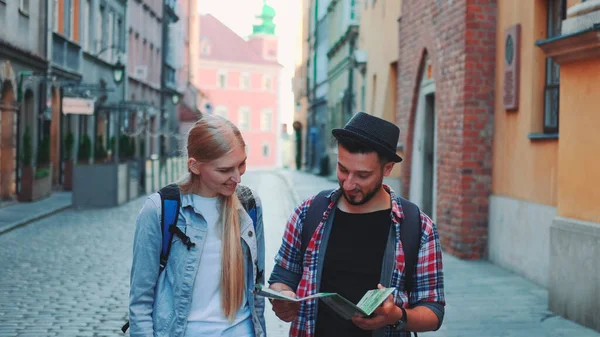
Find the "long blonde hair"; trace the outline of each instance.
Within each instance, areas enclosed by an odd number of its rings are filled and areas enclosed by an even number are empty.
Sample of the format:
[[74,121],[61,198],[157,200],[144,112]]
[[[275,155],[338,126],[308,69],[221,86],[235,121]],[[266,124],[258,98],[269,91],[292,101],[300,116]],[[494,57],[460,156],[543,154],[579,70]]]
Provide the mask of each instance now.
[[[243,255],[240,237],[240,221],[238,213],[240,202],[236,193],[228,197],[221,196],[220,230],[222,241],[222,265],[220,286],[221,290],[221,303],[225,316],[232,322],[243,301],[245,288]],[[239,130],[234,124],[224,118],[211,115],[203,115],[193,126],[188,133],[187,150],[188,158],[193,158],[201,162],[209,162],[223,156],[232,151],[235,146],[245,147],[245,143]],[[187,176],[179,183],[182,193],[193,193],[201,178],[190,171]]]

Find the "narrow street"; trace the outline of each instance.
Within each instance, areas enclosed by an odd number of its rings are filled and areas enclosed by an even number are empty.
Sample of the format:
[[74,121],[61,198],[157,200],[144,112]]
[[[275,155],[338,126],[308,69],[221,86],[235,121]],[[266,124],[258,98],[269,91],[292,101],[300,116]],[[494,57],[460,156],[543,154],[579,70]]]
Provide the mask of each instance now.
[[[141,198],[121,207],[109,209],[68,210],[11,231],[0,236],[0,337],[28,336],[119,336],[121,327],[127,316],[127,309],[132,240],[136,215],[145,199]],[[549,313],[546,308],[547,292],[527,281],[485,261],[462,261],[444,254],[445,285],[448,304],[444,325],[439,331],[419,335],[424,336],[541,336],[598,337],[597,333]],[[322,189],[335,187],[335,183],[307,174],[287,171],[277,172],[249,172],[243,178],[243,183],[255,189],[262,199],[265,211],[264,215],[267,263],[266,274],[270,275],[273,265],[273,258],[279,247],[286,219],[298,201]],[[289,325],[278,320],[266,304],[268,337],[286,336]]]

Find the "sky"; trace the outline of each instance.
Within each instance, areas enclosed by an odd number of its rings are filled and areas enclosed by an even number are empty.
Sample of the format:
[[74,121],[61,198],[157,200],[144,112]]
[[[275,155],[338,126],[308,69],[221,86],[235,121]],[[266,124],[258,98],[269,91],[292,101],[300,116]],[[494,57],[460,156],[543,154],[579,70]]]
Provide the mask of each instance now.
[[[290,125],[292,121],[294,105],[291,81],[294,74],[295,60],[297,55],[298,39],[300,32],[301,1],[289,0],[267,0],[267,4],[274,8],[276,15],[274,22],[276,24],[275,33],[279,38],[279,63],[283,65],[280,87],[280,123],[286,123]],[[260,13],[263,5],[263,0],[199,0],[199,13],[204,14],[210,13],[243,38],[248,37],[252,32],[252,26],[257,22],[255,16]]]

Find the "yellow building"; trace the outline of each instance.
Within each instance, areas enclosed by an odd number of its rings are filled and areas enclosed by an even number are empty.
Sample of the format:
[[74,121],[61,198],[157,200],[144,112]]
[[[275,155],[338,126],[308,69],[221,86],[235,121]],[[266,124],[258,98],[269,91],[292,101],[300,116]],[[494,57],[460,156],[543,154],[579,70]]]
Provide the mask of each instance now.
[[[397,89],[398,31],[398,22],[401,12],[401,1],[366,1],[360,7],[361,13],[358,40],[358,50],[354,53],[355,61],[359,68],[360,74],[357,78],[355,87],[357,92],[356,106],[358,111],[362,111],[385,119],[396,124]],[[397,192],[401,192],[400,179],[400,164],[398,164],[386,182]]]
[[492,195],[490,199],[489,244],[489,257],[493,262],[510,269],[547,288],[549,292],[549,307],[553,312],[591,328],[600,330],[600,272],[600,158],[600,139],[597,134],[600,123],[600,96],[596,94],[600,81],[600,0],[504,0],[498,1],[495,112]]

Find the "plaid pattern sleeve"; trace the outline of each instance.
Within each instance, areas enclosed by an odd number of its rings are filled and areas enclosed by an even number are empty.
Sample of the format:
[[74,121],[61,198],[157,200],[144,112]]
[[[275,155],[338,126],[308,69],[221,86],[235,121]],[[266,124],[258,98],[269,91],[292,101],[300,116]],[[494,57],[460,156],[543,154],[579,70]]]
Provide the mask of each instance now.
[[303,258],[301,255],[301,235],[303,222],[306,216],[306,213],[312,201],[311,197],[300,204],[293,212],[288,219],[284,233],[281,246],[278,253],[275,258],[275,263],[285,269],[297,274],[302,274],[303,270],[302,262]]
[[436,226],[430,218],[421,212],[422,228],[421,244],[414,278],[415,290],[411,294],[410,303],[415,303],[423,301],[428,302],[436,302],[445,305],[443,274],[442,253],[440,242]]

